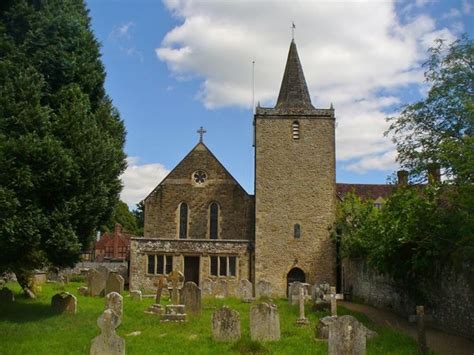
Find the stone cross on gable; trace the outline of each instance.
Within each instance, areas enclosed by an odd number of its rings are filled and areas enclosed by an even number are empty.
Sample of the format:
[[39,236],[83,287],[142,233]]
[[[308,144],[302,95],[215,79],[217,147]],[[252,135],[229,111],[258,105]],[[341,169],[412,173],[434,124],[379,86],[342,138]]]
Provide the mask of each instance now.
[[409,318],[409,322],[416,322],[417,324],[418,342],[420,350],[422,354],[428,354],[428,349],[426,341],[426,326],[425,322],[431,320],[432,317],[425,314],[424,306],[416,306],[416,315],[411,315]]
[[171,301],[173,305],[175,305],[179,304],[179,284],[183,282],[184,281],[184,277],[182,273],[176,270],[173,270],[168,276],[168,281],[171,281],[172,290],[171,297]]
[[207,131],[203,129],[202,125],[199,130],[197,132],[200,136],[200,140],[198,141],[202,143],[203,141],[203,136],[206,132],[207,134]]

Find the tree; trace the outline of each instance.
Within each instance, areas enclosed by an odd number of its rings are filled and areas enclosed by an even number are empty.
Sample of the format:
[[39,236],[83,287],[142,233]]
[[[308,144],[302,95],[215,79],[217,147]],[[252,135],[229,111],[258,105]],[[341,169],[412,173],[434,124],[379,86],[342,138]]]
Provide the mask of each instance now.
[[143,236],[144,230],[144,215],[145,205],[144,200],[141,200],[136,206],[135,210],[132,211],[135,217],[138,230],[137,231],[137,235]]
[[123,148],[125,137],[124,125],[104,90],[105,71],[100,60],[99,46],[91,31],[88,13],[82,0],[54,0],[46,1],[24,0],[7,0],[0,3],[0,167],[0,272],[15,272],[21,286],[27,288],[29,271],[46,266],[69,267],[77,262],[82,249],[87,247],[97,228],[108,220],[117,202],[121,186],[119,176],[126,166]]
[[426,98],[418,102],[404,106],[398,116],[388,118],[390,125],[386,135],[390,135],[396,145],[399,163],[410,172],[419,181],[426,179],[426,172],[431,163],[442,167],[446,177],[457,183],[463,183],[472,184],[474,176],[474,50],[473,42],[466,36],[462,38],[448,45],[442,40],[437,40],[434,45],[429,51],[429,59],[425,64],[425,77],[429,90]]
[[137,226],[137,222],[135,216],[129,209],[126,203],[122,201],[119,201],[116,206],[110,220],[107,224],[104,229],[109,231],[113,231],[116,223],[120,224],[127,231],[133,234],[138,235],[139,229]]

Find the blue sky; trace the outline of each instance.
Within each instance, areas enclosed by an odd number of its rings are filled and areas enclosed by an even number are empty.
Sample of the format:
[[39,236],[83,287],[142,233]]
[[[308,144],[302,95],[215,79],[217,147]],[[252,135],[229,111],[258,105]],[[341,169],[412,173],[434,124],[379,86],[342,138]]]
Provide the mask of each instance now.
[[242,1],[134,0],[87,0],[93,29],[102,46],[102,58],[107,73],[106,88],[127,127],[126,153],[129,157],[129,167],[122,177],[124,188],[122,199],[132,206],[149,193],[198,141],[197,129],[202,125],[206,130],[205,143],[249,193],[253,193],[253,168],[251,90],[251,61],[256,60],[255,75],[256,100],[264,106],[273,106],[278,93],[291,36],[290,24],[293,20],[296,25],[295,38],[314,105],[325,109],[332,102],[336,108],[337,182],[384,183],[388,175],[397,169],[394,149],[389,139],[382,136],[386,126],[384,117],[394,113],[401,104],[421,98],[427,89],[424,85],[421,65],[426,58],[426,50],[435,38],[442,37],[449,41],[466,31],[472,38],[474,6],[473,0],[445,1],[288,1]]

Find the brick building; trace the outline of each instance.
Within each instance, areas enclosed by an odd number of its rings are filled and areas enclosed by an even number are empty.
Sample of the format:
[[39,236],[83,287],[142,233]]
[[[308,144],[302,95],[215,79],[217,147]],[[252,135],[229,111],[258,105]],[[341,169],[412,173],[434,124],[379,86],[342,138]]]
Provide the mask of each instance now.
[[129,260],[129,255],[131,238],[135,236],[134,235],[124,230],[121,225],[117,223],[115,225],[113,233],[106,232],[101,235],[99,240],[95,243],[94,250],[94,260],[99,262],[108,260],[109,261],[122,261]]
[[[145,199],[145,216],[144,237],[131,239],[130,278],[130,289],[152,289],[155,276],[169,273],[173,268],[182,271],[186,279],[200,284],[205,278],[227,280],[232,294],[240,279],[247,279],[254,283],[263,280],[271,283],[274,296],[286,296],[288,283],[297,280],[312,283],[325,281],[336,284],[336,262],[335,247],[330,237],[330,230],[335,218],[336,201],[353,188],[361,188],[355,185],[335,184],[335,112],[332,106],[325,109],[315,108],[312,104],[295,44],[292,40],[276,106],[272,108],[257,107],[254,118],[255,140],[255,195],[249,195],[218,160],[201,140],[190,152]],[[385,198],[385,189],[372,185],[363,189],[377,198]]]

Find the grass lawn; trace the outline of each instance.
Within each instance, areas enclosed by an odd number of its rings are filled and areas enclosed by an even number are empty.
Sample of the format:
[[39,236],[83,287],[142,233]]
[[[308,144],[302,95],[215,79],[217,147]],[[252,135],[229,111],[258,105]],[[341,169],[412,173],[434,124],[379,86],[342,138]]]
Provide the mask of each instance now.
[[[321,312],[308,311],[307,315],[310,320],[310,325],[305,327],[297,327],[298,307],[289,305],[286,300],[276,300],[280,316],[281,332],[281,340],[273,343],[265,343],[251,342],[249,334],[249,314],[250,304],[243,303],[236,299],[219,300],[215,299],[204,299],[202,315],[189,317],[186,324],[160,323],[158,317],[142,313],[146,308],[153,303],[153,299],[147,298],[140,302],[131,301],[126,291],[124,298],[124,318],[116,333],[126,339],[126,354],[218,354],[241,353],[284,354],[327,354],[327,342],[314,340],[314,329],[318,319],[328,314]],[[50,308],[50,299],[56,293],[61,291],[57,284],[46,284],[42,286],[42,291],[36,300],[25,299],[20,294],[19,285],[10,283],[6,285],[16,293],[16,301],[12,304],[0,304],[0,354],[89,354],[91,340],[100,333],[96,323],[104,308],[104,299],[97,297],[86,297],[78,295],[76,290],[80,283],[70,283],[64,288],[78,297],[78,315],[55,315]],[[352,314],[370,328],[378,332],[380,336],[368,342],[367,354],[418,354],[416,343],[410,337],[387,328],[374,325],[364,315],[339,307],[339,315]],[[234,343],[215,343],[211,337],[211,316],[214,309],[224,304],[239,311],[241,318],[242,341]],[[141,336],[125,336],[133,331],[141,331]]]

